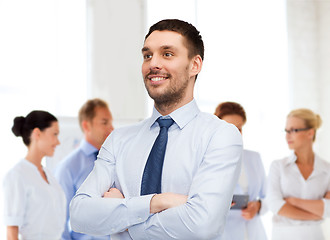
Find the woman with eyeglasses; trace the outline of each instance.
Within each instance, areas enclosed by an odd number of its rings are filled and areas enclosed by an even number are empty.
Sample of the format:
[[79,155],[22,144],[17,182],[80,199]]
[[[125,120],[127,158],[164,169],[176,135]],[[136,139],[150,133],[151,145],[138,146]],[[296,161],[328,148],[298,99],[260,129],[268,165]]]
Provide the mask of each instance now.
[[[267,211],[264,200],[266,191],[266,179],[264,167],[259,153],[254,151],[244,149],[242,153],[242,159],[241,172],[238,183],[234,191],[233,205],[227,216],[225,228],[222,237],[223,240],[263,240],[267,239],[260,216]],[[244,108],[239,104],[235,102],[223,102],[217,106],[215,113],[217,117],[227,122],[235,125],[242,134],[242,129],[246,121],[246,114]],[[248,196],[248,201],[246,206],[237,208],[238,202],[235,203],[235,197],[238,195]]]
[[322,220],[330,215],[330,202],[329,198],[330,184],[330,164],[322,159],[314,153],[313,146],[316,136],[316,131],[321,125],[321,117],[308,109],[297,109],[292,111],[288,114],[285,128],[286,138],[289,148],[293,151],[292,155],[281,160],[277,160],[272,163],[270,169],[267,196],[268,205],[270,209],[274,214],[273,219],[272,239],[275,240],[297,239],[302,240],[324,240],[321,226]]
[[12,130],[15,136],[22,137],[24,143],[27,147],[27,155],[22,159],[7,173],[3,183],[4,195],[4,221],[7,227],[7,240],[15,240],[19,239],[34,240],[59,240],[63,231],[65,226],[66,208],[66,199],[63,191],[50,171],[41,164],[43,157],[53,155],[56,147],[59,143],[58,137],[59,131],[59,127],[57,119],[51,114],[45,111],[33,111],[25,117],[21,116],[15,118]]

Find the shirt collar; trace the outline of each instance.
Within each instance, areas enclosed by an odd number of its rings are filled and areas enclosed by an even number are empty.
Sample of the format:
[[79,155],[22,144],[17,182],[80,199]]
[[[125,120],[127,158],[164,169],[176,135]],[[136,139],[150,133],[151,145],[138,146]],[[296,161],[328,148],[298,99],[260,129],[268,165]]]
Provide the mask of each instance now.
[[[194,99],[188,103],[180,108],[174,111],[168,115],[167,116],[171,117],[178,126],[181,130],[182,129],[193,119],[197,116],[200,111],[196,103],[195,99]],[[154,106],[153,109],[153,113],[150,119],[150,128],[154,125],[157,119],[162,116],[157,110]]]
[[[325,164],[318,155],[314,154],[314,170],[312,171],[323,172],[327,172],[327,166]],[[288,165],[295,164],[296,160],[297,160],[297,156],[293,153],[286,159],[285,165]]]
[[285,165],[289,165],[294,164],[297,159],[296,155],[293,153],[285,160]]
[[80,144],[80,147],[82,151],[83,151],[86,156],[92,155],[93,154],[99,150],[96,148],[84,139],[83,138]]

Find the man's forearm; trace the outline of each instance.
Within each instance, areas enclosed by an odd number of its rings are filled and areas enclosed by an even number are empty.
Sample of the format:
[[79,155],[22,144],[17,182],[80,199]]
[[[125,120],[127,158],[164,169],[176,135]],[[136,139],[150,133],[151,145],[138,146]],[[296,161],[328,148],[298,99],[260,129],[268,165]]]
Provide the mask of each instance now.
[[171,193],[163,193],[159,194],[155,194],[152,198],[150,204],[150,213],[156,213],[160,212],[169,208],[175,207],[186,203],[187,201],[187,197],[186,195]]
[[70,218],[72,230],[92,235],[107,235],[121,232],[133,225],[141,223],[147,220],[150,215],[149,209],[150,207],[150,202],[152,195],[148,195],[127,199],[94,197],[84,194],[80,194],[75,196],[70,205],[70,210],[71,218]]

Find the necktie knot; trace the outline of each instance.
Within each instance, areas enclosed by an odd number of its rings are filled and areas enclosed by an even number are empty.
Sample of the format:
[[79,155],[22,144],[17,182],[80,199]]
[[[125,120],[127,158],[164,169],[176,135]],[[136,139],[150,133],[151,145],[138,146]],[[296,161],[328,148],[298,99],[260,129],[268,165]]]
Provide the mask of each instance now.
[[168,119],[164,119],[158,118],[157,121],[160,127],[161,128],[166,127],[167,130],[174,122],[174,120],[170,118]]

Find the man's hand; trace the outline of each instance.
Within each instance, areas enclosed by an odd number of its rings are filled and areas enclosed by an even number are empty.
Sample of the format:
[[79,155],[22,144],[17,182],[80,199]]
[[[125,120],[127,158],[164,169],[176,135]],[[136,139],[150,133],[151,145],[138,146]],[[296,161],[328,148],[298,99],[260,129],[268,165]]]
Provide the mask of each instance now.
[[250,201],[252,202],[248,202],[248,204],[246,208],[242,210],[242,217],[247,220],[249,220],[253,218],[259,211],[261,207],[261,205],[260,201]]
[[106,198],[119,198],[123,199],[124,197],[122,193],[116,188],[110,188],[108,192],[105,192],[103,197]]
[[150,205],[150,213],[156,213],[160,212],[169,208],[175,207],[186,203],[187,201],[187,196],[185,195],[168,192],[169,193],[163,193],[154,195],[151,200]]

